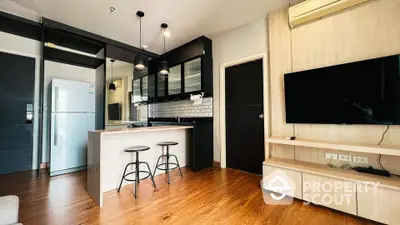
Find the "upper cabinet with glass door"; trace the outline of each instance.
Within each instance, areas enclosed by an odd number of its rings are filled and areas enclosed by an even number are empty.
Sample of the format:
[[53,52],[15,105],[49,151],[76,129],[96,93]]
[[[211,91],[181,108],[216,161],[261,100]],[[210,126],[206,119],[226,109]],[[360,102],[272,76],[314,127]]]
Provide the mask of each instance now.
[[141,96],[141,101],[147,101],[148,99],[148,76],[143,77],[140,79],[142,79],[142,83],[141,85],[142,89]]
[[202,90],[201,77],[202,73],[201,66],[201,58],[198,58],[184,63],[184,92],[187,93],[191,92],[200,91]]
[[166,80],[165,78],[161,76],[157,76],[157,97],[164,97],[166,93],[166,89],[165,88],[166,84]]
[[182,94],[181,87],[181,83],[182,79],[181,72],[181,65],[178,65],[171,68],[170,67],[170,71],[168,75],[168,95]]
[[141,94],[141,80],[140,78],[138,79],[133,80],[133,103],[136,103],[142,101]]
[[155,74],[151,74],[149,75],[148,76],[148,100],[154,100],[156,96],[156,76]]

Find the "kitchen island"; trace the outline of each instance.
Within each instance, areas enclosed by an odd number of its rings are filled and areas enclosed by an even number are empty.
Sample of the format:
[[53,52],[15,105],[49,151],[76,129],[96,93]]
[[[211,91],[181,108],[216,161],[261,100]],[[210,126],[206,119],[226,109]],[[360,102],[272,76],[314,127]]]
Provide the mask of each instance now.
[[[189,160],[192,143],[192,130],[193,126],[160,126],[158,127],[124,128],[122,129],[89,131],[88,138],[87,177],[87,192],[97,204],[101,207],[103,206],[103,193],[109,191],[117,189],[123,173],[126,164],[136,161],[134,154],[124,152],[124,149],[134,145],[149,146],[151,150],[141,152],[139,156],[141,161],[146,161],[150,166],[153,173],[155,167],[157,158],[162,154],[162,148],[156,144],[165,141],[177,141],[179,144],[170,148],[170,153],[176,155],[179,161],[181,167],[187,166]],[[156,176],[165,171],[157,170]],[[146,169],[145,165],[140,165],[141,170]],[[123,186],[132,183],[124,181]]]

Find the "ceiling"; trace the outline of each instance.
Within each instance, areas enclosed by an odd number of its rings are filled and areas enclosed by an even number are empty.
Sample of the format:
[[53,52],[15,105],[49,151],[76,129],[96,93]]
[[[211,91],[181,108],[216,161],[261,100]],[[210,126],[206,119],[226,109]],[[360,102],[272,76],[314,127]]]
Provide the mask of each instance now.
[[[15,14],[22,13],[29,13],[31,18],[33,13],[37,13],[37,17],[45,17],[91,32],[135,46],[139,48],[139,21],[136,15],[136,11],[141,10],[146,14],[142,20],[143,36],[142,44],[148,46],[147,50],[159,54],[163,52],[163,36],[159,25],[164,22],[168,23],[171,35],[167,40],[167,51],[181,45],[202,35],[213,38],[249,23],[265,17],[270,11],[288,4],[291,0],[8,0]],[[115,11],[110,13],[110,6],[115,7]],[[5,5],[6,0],[2,0],[1,4]]]

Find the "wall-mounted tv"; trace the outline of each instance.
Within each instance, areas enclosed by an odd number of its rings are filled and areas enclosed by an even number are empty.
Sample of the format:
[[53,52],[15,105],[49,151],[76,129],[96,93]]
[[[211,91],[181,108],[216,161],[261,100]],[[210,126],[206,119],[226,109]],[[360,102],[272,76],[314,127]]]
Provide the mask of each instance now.
[[286,74],[284,75],[286,118],[287,123],[333,124],[365,124],[400,125],[400,54],[386,57],[339,65]]
[[114,104],[109,104],[108,107],[108,119],[111,120],[121,120],[121,115],[119,103],[112,103]]

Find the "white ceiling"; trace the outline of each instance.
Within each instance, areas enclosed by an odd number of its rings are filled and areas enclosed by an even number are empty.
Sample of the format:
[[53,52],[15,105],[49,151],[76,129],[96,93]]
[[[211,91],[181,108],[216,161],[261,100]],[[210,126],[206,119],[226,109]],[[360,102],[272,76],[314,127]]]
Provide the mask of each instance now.
[[[149,46],[147,50],[157,53],[163,53],[163,45],[160,24],[164,22],[168,23],[171,35],[167,40],[167,51],[202,35],[212,38],[249,23],[265,17],[270,11],[288,4],[289,0],[11,0],[14,9],[19,7],[16,13],[27,12],[36,12],[38,17],[42,16],[116,40],[138,47],[139,43],[139,21],[136,15],[136,11],[140,10],[146,13],[142,21],[143,35],[142,44]],[[110,11],[110,6],[117,8],[112,14]]]

